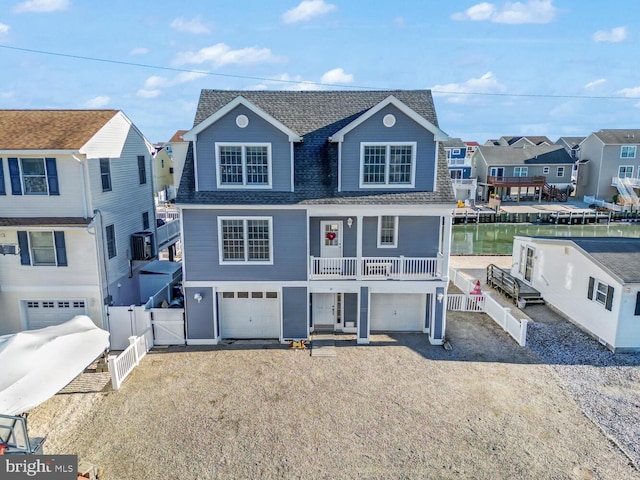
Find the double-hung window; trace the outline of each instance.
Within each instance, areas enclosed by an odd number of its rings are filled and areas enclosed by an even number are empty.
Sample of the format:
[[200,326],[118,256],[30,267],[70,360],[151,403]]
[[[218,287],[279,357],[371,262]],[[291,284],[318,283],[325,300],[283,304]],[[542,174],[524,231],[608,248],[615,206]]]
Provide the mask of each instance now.
[[526,177],[528,174],[528,167],[514,167],[514,176],[517,177]]
[[550,173],[550,167],[548,166],[544,166],[543,169],[543,174],[546,175]]
[[632,166],[627,165],[625,166],[619,166],[618,173],[618,177],[621,178],[631,178],[633,177],[633,173],[634,167]]
[[67,266],[67,258],[65,240],[65,236],[63,231],[17,231],[20,254],[21,265],[44,266]]
[[110,160],[107,158],[102,158],[99,160],[102,191],[107,192],[112,190],[111,176],[110,167]]
[[137,156],[138,167],[139,179],[139,184],[142,185],[147,183],[146,172],[145,156],[141,155],[143,156]]
[[599,280],[589,276],[588,291],[588,298],[593,301],[605,306],[605,309],[611,311],[612,307],[614,292],[614,288],[611,286]]
[[217,182],[219,187],[248,187],[271,188],[271,145],[254,143],[248,144],[226,143],[216,143]]
[[370,188],[375,187],[414,187],[416,156],[416,143],[411,141],[406,143],[361,143],[361,164],[360,187]]
[[624,145],[625,146],[621,146],[621,149],[620,158],[636,158],[636,146]]
[[109,259],[114,258],[117,254],[116,243],[115,228],[113,224],[106,226],[105,230],[106,238],[107,251]]
[[394,216],[380,216],[378,219],[378,248],[393,248],[397,247],[398,225],[398,217]]
[[48,195],[48,190],[46,168],[44,158],[22,158],[21,162],[24,191],[25,195]]
[[273,264],[273,234],[271,217],[218,217],[218,228],[219,258],[221,264],[232,263]]
[[565,168],[564,166],[560,166],[558,167],[557,168],[557,172],[556,176],[559,177],[563,177],[565,174]]

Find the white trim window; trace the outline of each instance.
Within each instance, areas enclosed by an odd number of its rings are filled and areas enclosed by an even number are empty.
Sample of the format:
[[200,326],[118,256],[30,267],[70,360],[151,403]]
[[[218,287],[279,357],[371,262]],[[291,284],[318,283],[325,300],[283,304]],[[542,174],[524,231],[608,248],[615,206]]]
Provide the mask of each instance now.
[[25,195],[49,195],[47,176],[47,172],[44,158],[20,158],[22,173],[23,187]]
[[370,142],[361,144],[360,175],[360,188],[383,188],[390,187],[409,188],[414,186],[415,178],[416,158],[417,142]]
[[35,266],[57,266],[56,249],[53,232],[49,231],[31,231],[28,233],[29,237],[29,245],[31,253],[31,264]]
[[634,145],[625,145],[621,146],[620,158],[636,158],[636,146]]
[[273,264],[273,238],[272,217],[218,217],[218,230],[219,264]]
[[518,166],[516,167],[514,167],[514,176],[517,177],[524,177],[528,176],[528,167]]
[[618,177],[621,178],[632,178],[633,176],[634,167],[630,165],[620,165],[618,171]]
[[558,166],[556,176],[559,177],[564,177],[565,173],[565,167],[563,166]]
[[604,306],[606,310],[610,311],[612,310],[614,291],[615,288],[593,277],[589,277],[588,292],[588,298],[591,300]]
[[544,166],[543,169],[543,174],[546,175],[550,173],[550,167],[548,166]]
[[398,228],[398,216],[378,216],[378,248],[397,248]]
[[215,142],[217,181],[218,188],[272,188],[272,164],[271,143],[229,143]]

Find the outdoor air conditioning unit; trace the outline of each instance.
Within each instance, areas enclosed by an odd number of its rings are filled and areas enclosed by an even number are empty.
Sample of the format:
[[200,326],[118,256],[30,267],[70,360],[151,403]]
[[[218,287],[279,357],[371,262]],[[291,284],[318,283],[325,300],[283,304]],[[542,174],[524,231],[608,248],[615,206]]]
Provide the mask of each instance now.
[[5,255],[16,255],[17,253],[17,248],[15,244],[0,244],[0,254]]
[[148,260],[154,257],[154,251],[153,232],[137,232],[131,235],[132,251],[132,260]]

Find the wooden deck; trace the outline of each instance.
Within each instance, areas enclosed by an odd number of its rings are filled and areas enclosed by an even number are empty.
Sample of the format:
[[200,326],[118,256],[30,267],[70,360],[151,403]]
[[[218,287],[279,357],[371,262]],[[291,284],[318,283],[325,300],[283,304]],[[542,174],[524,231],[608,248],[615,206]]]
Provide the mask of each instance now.
[[506,271],[492,264],[487,267],[487,274],[486,281],[488,285],[497,290],[512,298],[516,305],[519,299],[527,304],[543,304],[544,300],[541,295],[540,292],[516,278]]

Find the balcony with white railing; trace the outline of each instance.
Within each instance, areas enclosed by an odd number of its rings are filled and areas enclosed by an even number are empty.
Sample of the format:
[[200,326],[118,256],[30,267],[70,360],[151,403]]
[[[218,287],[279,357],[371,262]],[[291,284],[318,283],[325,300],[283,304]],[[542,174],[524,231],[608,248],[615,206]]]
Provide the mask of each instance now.
[[311,256],[310,261],[310,280],[430,280],[442,278],[442,257],[406,257],[402,256],[396,257],[340,257],[336,258]]
[[158,251],[163,250],[169,246],[177,242],[180,238],[180,220],[172,220],[158,227],[157,228],[157,239]]
[[452,183],[454,188],[458,187],[463,188],[476,188],[477,186],[477,179],[475,178],[461,179],[463,178],[452,178]]

